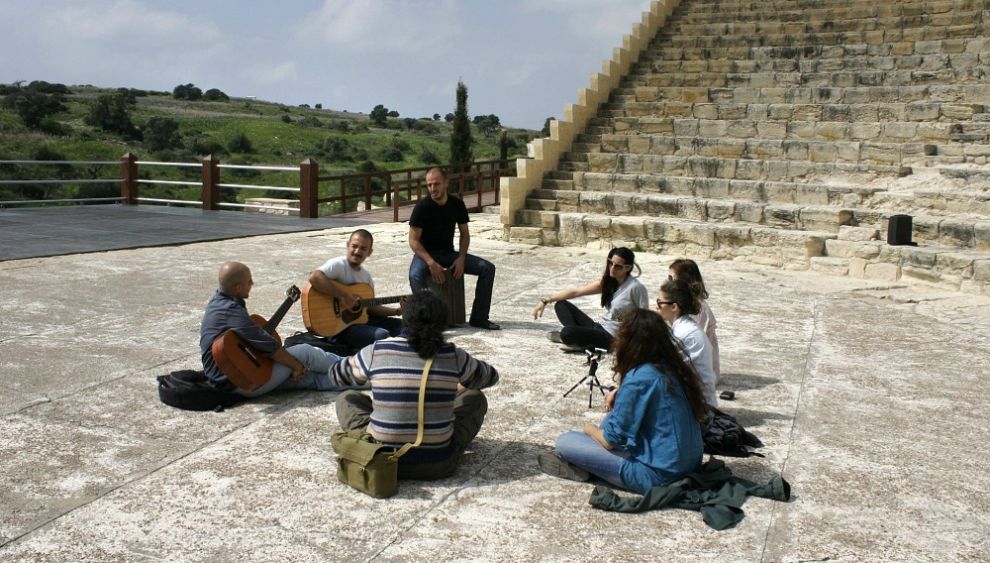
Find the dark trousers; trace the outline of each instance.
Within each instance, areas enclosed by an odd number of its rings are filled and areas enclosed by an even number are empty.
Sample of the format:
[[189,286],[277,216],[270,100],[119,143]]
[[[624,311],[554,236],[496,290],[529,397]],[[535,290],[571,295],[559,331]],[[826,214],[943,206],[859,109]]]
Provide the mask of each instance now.
[[554,309],[556,314],[563,327],[560,332],[561,340],[564,344],[587,349],[592,348],[612,349],[613,336],[577,307],[567,300],[555,302]]
[[[470,443],[479,432],[487,412],[487,399],[481,391],[468,389],[457,395],[454,401],[453,411],[454,417],[452,442],[454,449],[448,459],[421,463],[407,463],[400,459],[398,469],[399,479],[422,480],[431,480],[445,478],[454,473],[461,456]],[[338,396],[335,403],[338,420],[343,431],[368,427],[373,409],[371,396],[356,390],[347,390]]]
[[[473,275],[478,277],[475,289],[475,295],[469,320],[472,323],[481,323],[489,320],[489,316],[495,278],[496,268],[491,262],[467,253],[464,268],[464,274]],[[430,271],[428,265],[415,254],[410,265],[409,274],[410,286],[413,293],[427,289],[430,276]],[[460,255],[456,252],[430,251],[432,258],[445,268],[449,268]]]

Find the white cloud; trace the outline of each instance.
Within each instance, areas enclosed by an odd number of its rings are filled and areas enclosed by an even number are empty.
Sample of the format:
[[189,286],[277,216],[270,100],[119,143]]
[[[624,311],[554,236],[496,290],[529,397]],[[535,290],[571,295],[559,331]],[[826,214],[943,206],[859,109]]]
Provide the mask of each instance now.
[[[633,24],[641,22],[640,15],[649,8],[650,2],[646,0],[613,0],[606,2],[599,0],[530,0],[524,3],[524,9],[529,12],[559,12],[566,18],[568,31],[578,36],[584,36],[595,39],[614,39],[616,47],[621,46],[621,37],[631,33]],[[602,7],[608,5],[608,17],[603,17]]]
[[73,38],[83,42],[100,41],[122,42],[126,40],[136,40],[130,47],[153,46],[168,46],[179,47],[183,45],[208,43],[217,40],[219,32],[214,23],[173,11],[156,9],[143,3],[132,0],[119,0],[112,2],[70,3],[58,9],[46,10],[45,14],[51,14],[51,18],[42,22],[43,31],[57,35],[60,42],[64,42]]
[[460,35],[460,28],[456,25],[460,11],[454,0],[397,0],[389,2],[358,0],[325,0],[320,8],[307,17],[301,31],[304,37],[317,38],[334,47],[354,52],[396,53],[421,56],[433,54],[448,48],[456,37]]

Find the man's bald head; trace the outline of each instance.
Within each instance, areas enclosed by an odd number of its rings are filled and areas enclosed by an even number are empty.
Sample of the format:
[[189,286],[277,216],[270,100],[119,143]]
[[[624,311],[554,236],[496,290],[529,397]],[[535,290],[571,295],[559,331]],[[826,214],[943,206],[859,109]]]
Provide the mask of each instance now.
[[251,283],[251,274],[250,270],[245,264],[234,261],[228,261],[221,265],[218,278],[220,290],[228,295],[237,296],[236,293],[247,293],[242,290],[239,291],[237,286],[240,285],[249,291]]

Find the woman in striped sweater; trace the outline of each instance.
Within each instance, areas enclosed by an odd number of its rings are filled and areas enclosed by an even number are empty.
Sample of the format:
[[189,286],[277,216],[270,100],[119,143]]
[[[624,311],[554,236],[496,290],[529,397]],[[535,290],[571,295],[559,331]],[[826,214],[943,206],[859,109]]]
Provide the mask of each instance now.
[[498,372],[487,363],[473,358],[466,352],[445,341],[442,334],[448,320],[445,304],[431,292],[418,292],[408,299],[403,315],[404,330],[399,336],[376,341],[352,356],[341,360],[329,369],[331,381],[341,387],[361,386],[371,383],[371,396],[356,390],[345,391],[335,400],[338,420],[344,430],[366,427],[376,441],[398,448],[407,443],[415,442],[418,424],[417,409],[421,376],[427,358],[435,358],[428,378],[425,401],[423,442],[400,459],[398,473],[400,478],[425,480],[442,478],[452,474],[462,453],[479,431],[487,411],[487,401],[481,390],[498,382]]

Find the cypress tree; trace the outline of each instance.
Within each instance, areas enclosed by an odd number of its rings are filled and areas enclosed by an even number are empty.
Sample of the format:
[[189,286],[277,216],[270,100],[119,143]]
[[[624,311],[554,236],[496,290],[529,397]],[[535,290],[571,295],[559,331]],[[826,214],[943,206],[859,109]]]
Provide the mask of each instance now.
[[451,163],[459,164],[472,162],[472,146],[473,142],[467,110],[467,101],[468,93],[465,85],[459,81],[456,92],[456,107],[452,127],[450,150]]

